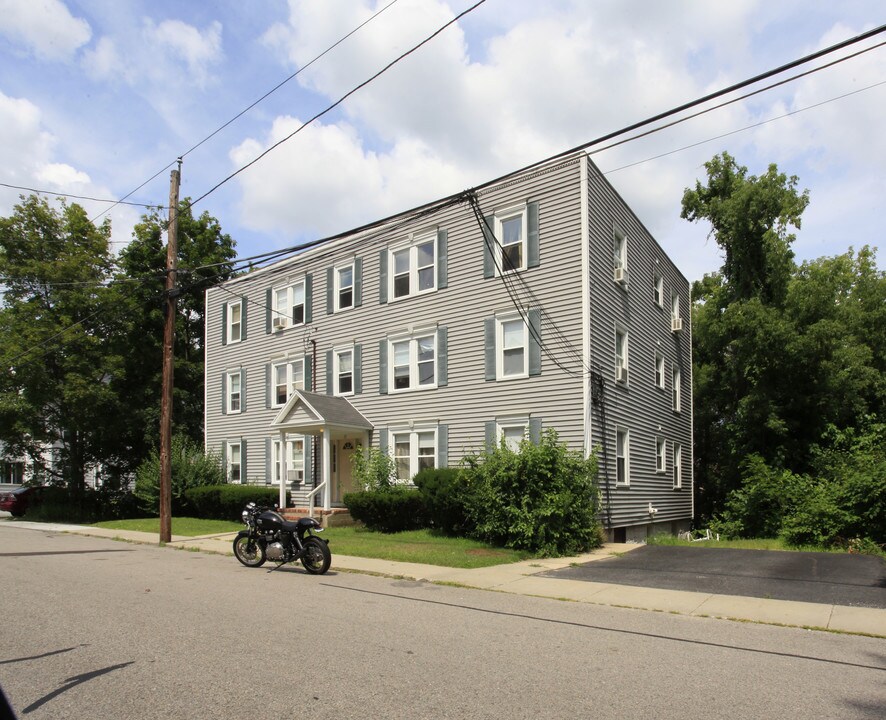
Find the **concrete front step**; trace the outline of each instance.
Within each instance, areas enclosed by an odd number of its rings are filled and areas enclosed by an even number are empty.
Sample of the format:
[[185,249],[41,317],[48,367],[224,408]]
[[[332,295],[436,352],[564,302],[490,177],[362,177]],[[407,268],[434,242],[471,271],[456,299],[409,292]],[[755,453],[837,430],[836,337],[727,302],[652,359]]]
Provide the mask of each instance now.
[[[351,517],[347,508],[332,508],[328,510],[318,508],[314,508],[313,517],[319,521],[323,527],[348,526],[358,524]],[[302,517],[308,517],[311,515],[310,508],[305,506],[296,506],[294,507],[288,507],[281,511],[284,518],[290,521],[295,521]]]

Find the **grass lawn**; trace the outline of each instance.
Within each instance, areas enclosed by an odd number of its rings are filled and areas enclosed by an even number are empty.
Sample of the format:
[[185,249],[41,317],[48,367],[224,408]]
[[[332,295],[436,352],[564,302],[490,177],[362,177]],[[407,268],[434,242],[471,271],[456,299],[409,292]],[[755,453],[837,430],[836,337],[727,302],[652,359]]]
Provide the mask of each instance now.
[[826,548],[811,546],[796,547],[788,545],[780,538],[764,538],[721,540],[709,540],[689,542],[670,535],[658,535],[648,539],[648,544],[653,545],[685,546],[763,550],[801,552],[847,552],[838,548]]
[[[236,522],[180,517],[172,517],[172,535],[192,537],[238,531],[244,527],[242,523]],[[155,533],[159,535],[160,525],[159,518],[143,518],[100,522],[93,525],[97,527],[120,530],[126,530]]]

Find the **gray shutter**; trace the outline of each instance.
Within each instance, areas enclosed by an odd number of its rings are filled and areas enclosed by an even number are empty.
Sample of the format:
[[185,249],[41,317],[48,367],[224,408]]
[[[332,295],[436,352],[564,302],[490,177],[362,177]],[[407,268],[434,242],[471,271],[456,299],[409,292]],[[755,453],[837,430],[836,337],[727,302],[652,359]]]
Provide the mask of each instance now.
[[495,421],[487,421],[485,424],[485,448],[487,452],[493,451],[497,446],[497,427]]
[[437,235],[437,289],[447,288],[448,284],[448,230],[438,230]]
[[265,375],[266,397],[266,409],[272,408],[273,400],[274,391],[272,388],[272,367],[270,363],[265,364]]
[[221,392],[222,414],[225,415],[227,414],[227,399],[226,395],[227,383],[227,373],[223,371],[221,378]]
[[227,344],[227,312],[228,308],[227,303],[223,303],[221,310],[222,332],[222,344],[223,346]]
[[484,318],[485,352],[485,381],[496,381],[496,322],[494,317]]
[[265,304],[266,308],[266,334],[270,334],[272,331],[273,297],[272,288],[267,288],[266,293],[266,300]]
[[354,291],[354,307],[360,307],[362,304],[362,270],[363,262],[361,257],[356,257],[354,264],[354,275],[353,279]]
[[265,437],[265,483],[270,484],[272,480],[272,473],[271,473],[273,458],[273,452],[272,441],[270,437]]
[[491,278],[495,276],[493,259],[491,248],[495,248],[494,229],[494,215],[484,216],[483,235],[483,268],[484,278]]
[[442,424],[437,427],[437,468],[448,467],[448,425]]
[[247,313],[248,301],[245,296],[241,296],[241,341],[245,341],[247,338]]
[[305,485],[313,485],[313,450],[314,436],[306,435],[304,438],[304,479]]
[[353,391],[355,395],[362,393],[362,345],[356,343],[353,350]]
[[536,445],[540,444],[542,428],[542,419],[537,417],[531,417],[529,420],[529,439],[532,444]]
[[541,335],[541,331],[540,310],[536,308],[528,310],[529,327],[530,326],[528,367],[530,376],[541,375],[541,347],[540,343]]
[[386,339],[382,339],[379,343],[379,394],[384,395],[388,393],[388,369],[387,358],[388,342]]
[[379,448],[381,452],[386,453],[388,450],[388,430],[385,426],[381,428],[378,428]]
[[313,392],[314,385],[313,384],[313,364],[311,355],[305,355],[304,360],[304,379],[306,391]]
[[227,441],[222,441],[221,445],[220,456],[221,465],[226,482],[228,475],[227,470],[227,453],[228,445]]
[[240,409],[241,415],[247,411],[247,405],[246,401],[247,393],[247,377],[246,379],[247,372],[245,368],[241,368],[240,372],[241,382],[241,390]]
[[540,265],[539,231],[538,214],[538,202],[533,202],[528,204],[527,209],[527,224],[528,228],[527,249],[527,267],[536,267]]
[[326,274],[326,311],[327,315],[332,314],[334,310],[334,268],[328,267]]
[[440,326],[437,331],[437,386],[440,387],[448,385],[448,328],[445,326]]
[[240,473],[241,477],[240,484],[248,484],[247,465],[247,441],[241,438],[240,442],[241,450],[241,468]]
[[326,394],[330,396],[333,394],[333,354],[332,350],[328,350],[326,354]]
[[388,275],[388,253],[387,249],[382,249],[379,254],[379,300],[380,304],[387,304]]
[[306,325],[312,322],[312,293],[313,289],[312,284],[312,274],[306,274],[305,281],[305,302],[304,321]]

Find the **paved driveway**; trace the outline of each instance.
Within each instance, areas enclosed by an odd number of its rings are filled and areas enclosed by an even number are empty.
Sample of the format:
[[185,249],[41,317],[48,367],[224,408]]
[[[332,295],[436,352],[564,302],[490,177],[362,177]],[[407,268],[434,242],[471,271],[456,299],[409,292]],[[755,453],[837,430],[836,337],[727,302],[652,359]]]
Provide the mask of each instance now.
[[577,566],[539,573],[545,576],[635,586],[865,607],[886,608],[886,561],[878,557],[830,553],[811,553],[666,546],[643,546],[618,557],[609,558]]

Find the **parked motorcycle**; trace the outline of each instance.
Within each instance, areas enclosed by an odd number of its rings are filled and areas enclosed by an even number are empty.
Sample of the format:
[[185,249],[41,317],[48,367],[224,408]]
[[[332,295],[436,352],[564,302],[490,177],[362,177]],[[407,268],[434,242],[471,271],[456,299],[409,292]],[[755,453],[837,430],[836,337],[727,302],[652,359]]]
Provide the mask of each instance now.
[[250,501],[240,515],[248,528],[239,532],[233,543],[234,556],[246,567],[261,567],[267,559],[280,565],[300,560],[308,573],[320,575],[327,572],[331,563],[331,555],[327,541],[313,534],[324,531],[319,522],[312,518],[301,518],[295,522],[287,521],[277,512],[278,508],[261,507]]

